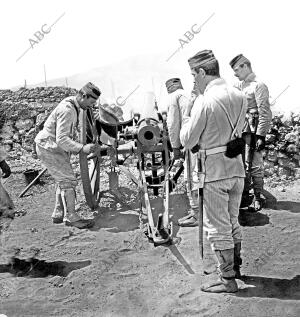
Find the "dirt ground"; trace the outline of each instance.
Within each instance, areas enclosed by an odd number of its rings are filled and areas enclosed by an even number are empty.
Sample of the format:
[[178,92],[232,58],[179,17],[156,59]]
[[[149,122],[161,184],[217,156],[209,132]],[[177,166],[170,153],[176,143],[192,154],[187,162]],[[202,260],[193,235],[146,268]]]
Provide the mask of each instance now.
[[[127,180],[121,180],[121,198],[108,191],[103,192],[100,208],[93,213],[86,207],[82,193],[77,193],[84,216],[95,217],[96,223],[91,230],[66,227],[62,224],[52,224],[51,217],[54,201],[54,184],[50,177],[43,177],[44,184],[36,185],[21,199],[17,197],[26,186],[22,173],[14,173],[5,183],[16,205],[16,215],[15,219],[1,218],[0,275],[0,316],[146,316],[214,316],[231,317],[250,316],[265,317],[300,316],[300,253],[299,234],[300,204],[300,182],[295,182],[284,188],[280,186],[275,188],[266,187],[267,205],[260,213],[245,213],[240,219],[244,237],[242,254],[243,260],[242,273],[245,277],[238,281],[240,291],[235,294],[207,294],[200,291],[200,284],[216,279],[216,272],[204,276],[198,249],[198,228],[180,228],[175,225],[177,219],[183,215],[187,208],[187,201],[183,190],[179,189],[172,193],[170,201],[172,220],[174,224],[174,240],[172,245],[155,247],[147,239],[142,230],[141,222],[145,222],[145,217],[139,217],[139,199],[135,186]],[[161,198],[152,198],[153,212],[158,212],[162,206]],[[211,252],[206,245],[206,265],[213,262],[208,258]]]

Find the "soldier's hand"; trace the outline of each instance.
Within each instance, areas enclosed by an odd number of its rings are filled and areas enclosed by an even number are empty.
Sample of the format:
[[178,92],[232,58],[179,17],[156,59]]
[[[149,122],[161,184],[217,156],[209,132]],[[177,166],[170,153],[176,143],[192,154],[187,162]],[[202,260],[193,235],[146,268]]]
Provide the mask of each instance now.
[[173,148],[173,152],[174,160],[176,160],[181,158],[181,153],[180,148]]
[[11,170],[9,166],[6,162],[5,160],[4,160],[0,162],[0,167],[3,173],[3,176],[1,177],[5,178],[9,177],[11,174]]
[[89,154],[95,151],[97,147],[97,144],[89,143],[91,144],[85,144],[82,149],[83,153],[88,154]]
[[265,137],[261,136],[257,136],[256,146],[255,150],[258,151],[260,151],[264,149],[265,147]]

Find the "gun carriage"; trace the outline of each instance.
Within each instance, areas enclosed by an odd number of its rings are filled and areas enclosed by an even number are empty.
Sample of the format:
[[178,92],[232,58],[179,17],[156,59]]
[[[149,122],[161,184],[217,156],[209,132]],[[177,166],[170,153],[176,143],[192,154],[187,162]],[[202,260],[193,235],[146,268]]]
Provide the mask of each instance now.
[[[183,162],[171,176],[170,170],[174,170],[174,161],[171,157],[170,153],[171,149],[169,144],[166,120],[166,112],[162,115],[160,120],[153,117],[147,118],[140,118],[140,114],[135,114],[133,118],[125,122],[119,122],[118,118],[104,108],[100,107],[96,114],[89,110],[81,113],[80,118],[80,142],[84,144],[91,143],[95,143],[99,145],[95,152],[88,155],[80,152],[80,168],[83,188],[87,203],[92,209],[97,208],[101,197],[100,187],[101,181],[100,172],[102,159],[107,156],[110,160],[109,186],[116,194],[118,186],[118,173],[116,173],[116,169],[124,173],[137,187],[143,198],[141,207],[147,216],[146,235],[156,246],[168,242],[172,239],[172,224],[169,218],[169,196],[183,170]],[[148,190],[152,190],[154,195],[163,197],[163,210],[159,213],[156,225],[152,212],[151,203]],[[138,173],[138,178],[126,166],[126,159],[131,156],[137,159],[136,170]],[[109,135],[112,144],[103,144],[100,136],[104,134]]]

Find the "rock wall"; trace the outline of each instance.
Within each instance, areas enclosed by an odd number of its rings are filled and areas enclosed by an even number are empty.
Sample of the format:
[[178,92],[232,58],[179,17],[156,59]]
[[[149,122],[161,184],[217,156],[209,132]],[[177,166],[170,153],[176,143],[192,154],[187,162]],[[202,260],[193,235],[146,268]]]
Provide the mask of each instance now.
[[[9,154],[9,158],[16,161],[20,171],[35,167],[39,164],[38,160],[32,158],[33,144],[34,137],[44,120],[55,106],[64,98],[76,94],[76,90],[71,88],[61,87],[38,87],[33,89],[28,89],[22,88],[15,92],[8,90],[0,90],[0,141],[5,147]],[[283,116],[274,116],[272,120],[272,126],[266,138],[266,149],[264,153],[265,176],[275,183],[279,180],[288,180],[300,177],[300,114],[292,114],[288,120],[283,120]]]
[[14,172],[21,171],[39,166],[39,162],[31,156],[34,146],[33,140],[44,120],[60,101],[68,96],[75,95],[77,91],[75,89],[63,87],[38,87],[33,89],[22,88],[14,92],[10,90],[0,90],[0,143],[3,144],[9,155],[11,165],[15,165]]
[[289,119],[283,121],[283,116],[274,116],[272,120],[272,125],[266,137],[266,149],[264,155],[265,176],[276,183],[279,180],[289,180],[297,178],[300,178],[300,136],[300,114],[294,114],[292,113]]

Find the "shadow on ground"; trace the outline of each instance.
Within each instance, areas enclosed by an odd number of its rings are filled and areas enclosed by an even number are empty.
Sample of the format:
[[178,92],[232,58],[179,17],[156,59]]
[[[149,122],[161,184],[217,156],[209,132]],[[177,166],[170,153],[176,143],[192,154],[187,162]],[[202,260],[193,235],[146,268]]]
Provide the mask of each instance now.
[[42,278],[50,276],[60,276],[65,277],[69,275],[72,271],[76,270],[81,269],[91,264],[90,260],[78,262],[68,262],[62,261],[48,262],[34,258],[24,259],[20,259],[14,256],[8,264],[0,264],[0,273],[10,273],[18,277]]
[[239,297],[247,297],[274,298],[286,300],[300,300],[300,276],[298,275],[291,280],[287,279],[269,278],[257,276],[252,276],[242,277],[245,284],[245,288],[239,290],[236,296]]
[[[94,219],[96,224],[89,230],[93,231],[97,231],[102,228],[115,233],[132,231],[138,229],[140,224],[140,220],[142,220],[144,224],[147,223],[147,217],[145,209],[141,214],[141,203],[142,199],[131,202],[130,203],[126,202],[126,198],[136,191],[129,191],[125,197],[123,187],[116,196],[110,191],[102,192],[102,199],[109,199],[109,203],[107,203],[105,207],[100,207],[97,214]],[[177,219],[186,214],[188,204],[185,195],[179,194],[171,194],[169,200],[169,214],[171,216],[171,221],[175,224],[177,223]],[[157,223],[158,215],[164,211],[163,200],[161,197],[150,198],[150,203],[155,226]],[[175,225],[173,225],[173,237],[177,234],[179,227]]]
[[265,205],[264,208],[276,209],[277,200],[275,196],[273,195],[268,191],[264,189],[263,190],[263,195],[266,199]]
[[252,211],[240,210],[238,220],[241,226],[249,227],[258,226],[264,226],[268,224],[269,224],[269,217],[266,215],[259,212]]
[[299,202],[289,201],[278,201],[274,209],[279,210],[285,210],[294,213],[300,213],[300,204]]

